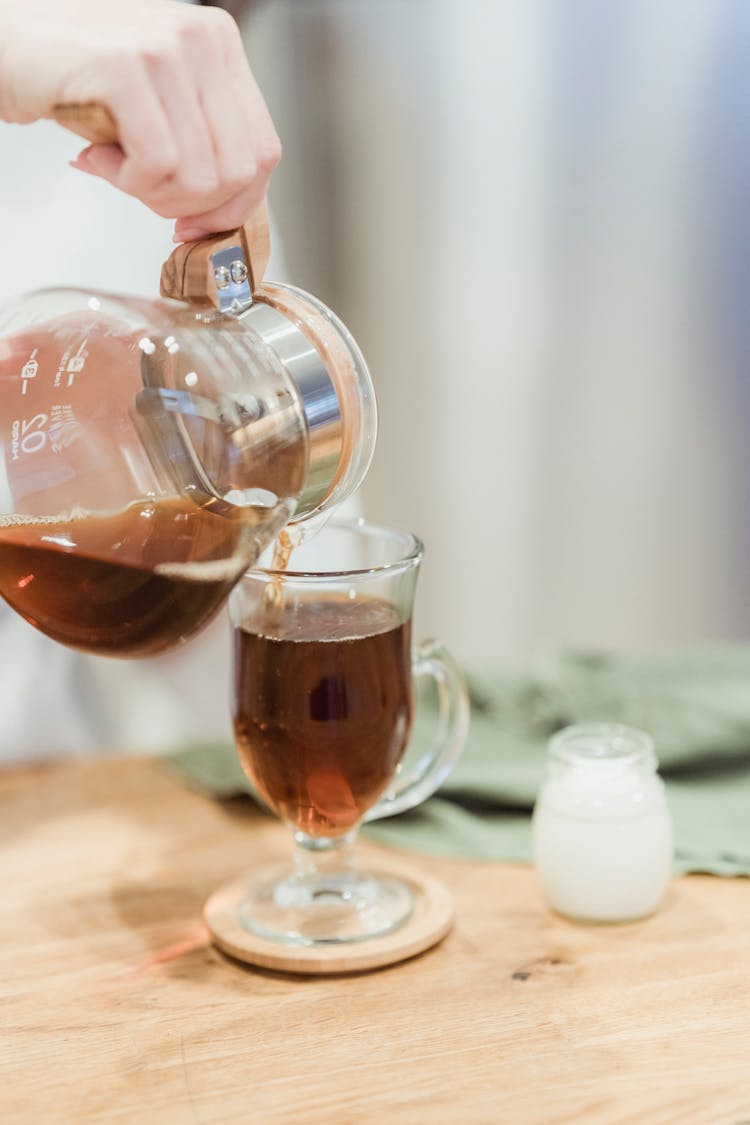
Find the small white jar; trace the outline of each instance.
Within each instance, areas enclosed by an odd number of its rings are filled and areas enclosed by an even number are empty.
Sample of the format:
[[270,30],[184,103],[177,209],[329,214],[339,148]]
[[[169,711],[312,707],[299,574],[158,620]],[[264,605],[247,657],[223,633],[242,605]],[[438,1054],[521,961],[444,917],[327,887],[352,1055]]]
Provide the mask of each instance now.
[[657,761],[651,737],[642,731],[616,724],[584,724],[563,729],[549,741],[547,774],[538,795],[533,818],[533,843],[534,859],[544,892],[554,910],[576,919],[599,922],[627,921],[651,914],[661,902],[671,877],[673,850],[672,828],[663,783],[657,773]]

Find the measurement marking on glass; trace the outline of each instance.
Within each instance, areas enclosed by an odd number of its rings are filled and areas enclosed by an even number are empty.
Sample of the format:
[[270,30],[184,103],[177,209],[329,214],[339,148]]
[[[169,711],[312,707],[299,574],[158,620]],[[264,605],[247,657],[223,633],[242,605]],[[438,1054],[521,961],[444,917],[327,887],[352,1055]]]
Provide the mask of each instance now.
[[26,395],[29,380],[35,378],[38,372],[39,366],[36,357],[38,351],[35,347],[28,360],[24,365],[21,371],[22,386],[21,395]]

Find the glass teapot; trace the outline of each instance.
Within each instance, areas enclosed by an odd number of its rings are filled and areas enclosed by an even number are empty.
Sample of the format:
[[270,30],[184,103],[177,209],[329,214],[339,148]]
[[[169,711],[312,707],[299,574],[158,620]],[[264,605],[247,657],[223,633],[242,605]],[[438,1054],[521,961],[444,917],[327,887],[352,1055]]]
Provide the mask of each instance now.
[[[83,650],[117,656],[142,656],[164,651],[195,633],[213,616],[239,578],[287,524],[299,529],[317,524],[359,486],[370,464],[376,435],[376,408],[371,380],[359,348],[341,321],[316,298],[294,287],[260,282],[268,257],[267,221],[263,209],[245,229],[177,248],[162,271],[161,299],[143,300],[69,289],[39,291],[0,310],[0,595],[26,619],[54,639]],[[91,139],[103,139],[88,126],[75,129]]]

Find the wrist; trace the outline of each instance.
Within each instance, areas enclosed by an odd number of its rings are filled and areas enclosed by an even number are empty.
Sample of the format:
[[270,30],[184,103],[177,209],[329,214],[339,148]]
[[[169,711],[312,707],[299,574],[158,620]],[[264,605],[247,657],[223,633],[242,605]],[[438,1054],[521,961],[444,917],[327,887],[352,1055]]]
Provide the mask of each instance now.
[[30,123],[44,116],[49,116],[51,106],[54,102],[54,87],[59,78],[60,60],[66,58],[66,46],[58,41],[58,22],[51,18],[48,7],[37,0],[26,0],[21,4],[0,0],[0,119],[14,123]]

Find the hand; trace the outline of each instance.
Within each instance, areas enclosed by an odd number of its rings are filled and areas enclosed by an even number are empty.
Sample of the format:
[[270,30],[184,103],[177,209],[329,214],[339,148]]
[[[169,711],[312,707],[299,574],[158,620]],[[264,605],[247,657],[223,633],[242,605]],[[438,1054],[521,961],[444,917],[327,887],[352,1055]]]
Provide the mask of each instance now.
[[58,104],[98,102],[107,107],[117,123],[121,146],[96,144],[82,150],[73,167],[100,177],[141,200],[159,215],[176,219],[175,242],[188,241],[241,225],[264,198],[271,173],[280,158],[280,142],[248,64],[237,25],[227,13],[215,8],[200,8],[165,0],[0,0],[0,119],[24,124],[51,115]]

